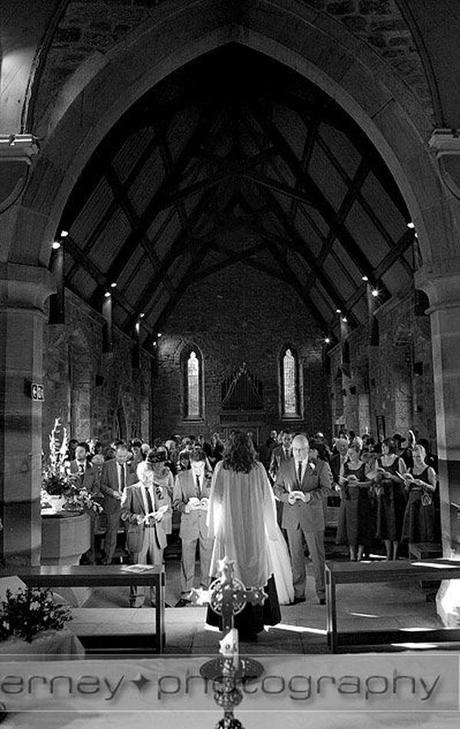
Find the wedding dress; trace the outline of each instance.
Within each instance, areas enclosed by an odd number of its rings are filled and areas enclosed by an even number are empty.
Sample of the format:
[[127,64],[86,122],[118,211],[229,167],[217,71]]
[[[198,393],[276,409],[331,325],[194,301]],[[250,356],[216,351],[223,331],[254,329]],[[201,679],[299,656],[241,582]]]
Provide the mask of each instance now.
[[293,582],[291,564],[287,546],[281,530],[277,525],[277,536],[276,540],[268,539],[270,561],[272,566],[276,588],[280,605],[286,605],[292,603],[294,596]]

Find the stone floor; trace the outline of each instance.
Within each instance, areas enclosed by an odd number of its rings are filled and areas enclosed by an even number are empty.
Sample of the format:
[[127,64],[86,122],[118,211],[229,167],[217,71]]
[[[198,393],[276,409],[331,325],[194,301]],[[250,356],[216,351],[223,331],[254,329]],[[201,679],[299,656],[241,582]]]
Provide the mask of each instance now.
[[[435,603],[427,601],[425,591],[414,582],[407,583],[340,585],[337,589],[338,613],[338,626],[340,631],[394,630],[407,629],[409,647],[411,629],[443,627],[436,614]],[[319,605],[313,590],[313,580],[310,576],[307,580],[307,602],[293,606],[282,606],[282,623],[259,635],[258,643],[244,645],[244,651],[262,654],[291,653],[327,653],[326,632],[326,608]],[[83,608],[74,608],[71,629],[80,635],[107,635],[121,633],[146,633],[146,637],[152,630],[154,610],[146,605],[141,609],[128,608],[128,589],[106,588],[94,590]],[[220,633],[205,628],[205,607],[188,606],[184,608],[166,608],[166,652],[170,654],[203,654],[215,652]],[[179,597],[179,564],[176,558],[166,562],[166,602],[174,607]]]

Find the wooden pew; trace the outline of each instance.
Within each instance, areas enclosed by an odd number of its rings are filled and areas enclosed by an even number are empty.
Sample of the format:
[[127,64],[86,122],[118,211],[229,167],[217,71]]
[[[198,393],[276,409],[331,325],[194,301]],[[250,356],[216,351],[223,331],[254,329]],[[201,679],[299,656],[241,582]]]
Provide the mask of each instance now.
[[389,631],[345,632],[339,633],[337,627],[337,606],[336,587],[340,584],[355,584],[413,580],[417,582],[421,580],[436,581],[448,579],[460,579],[460,561],[441,559],[409,561],[343,562],[327,561],[325,569],[327,613],[327,637],[329,649],[333,653],[338,652],[340,647],[346,646],[387,644],[407,642],[460,642],[460,629],[452,628],[442,628],[437,630],[403,631]]

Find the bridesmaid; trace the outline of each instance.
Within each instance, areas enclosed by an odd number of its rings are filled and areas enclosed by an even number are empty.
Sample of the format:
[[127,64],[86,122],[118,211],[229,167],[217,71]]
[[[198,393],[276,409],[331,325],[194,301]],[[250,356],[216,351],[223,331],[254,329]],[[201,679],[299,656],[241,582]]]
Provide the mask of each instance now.
[[365,478],[369,467],[360,459],[361,449],[359,443],[352,443],[349,447],[346,461],[343,470],[343,476],[339,480],[342,497],[339,514],[339,521],[337,533],[337,544],[349,544],[350,561],[361,561],[364,549],[369,550],[375,531],[373,523],[373,513],[370,495],[370,482]]
[[412,544],[419,542],[432,542],[435,538],[435,509],[433,497],[436,486],[436,474],[433,468],[427,465],[425,448],[417,443],[413,449],[414,466],[404,474],[404,482],[409,494],[403,522],[402,539],[409,542],[409,556],[412,552]]
[[403,523],[406,504],[406,497],[403,484],[402,477],[406,470],[406,466],[403,460],[396,452],[396,442],[390,438],[386,438],[382,444],[382,455],[378,458],[372,470],[367,474],[367,478],[372,480],[377,498],[377,513],[376,536],[384,541],[387,560],[396,560]]

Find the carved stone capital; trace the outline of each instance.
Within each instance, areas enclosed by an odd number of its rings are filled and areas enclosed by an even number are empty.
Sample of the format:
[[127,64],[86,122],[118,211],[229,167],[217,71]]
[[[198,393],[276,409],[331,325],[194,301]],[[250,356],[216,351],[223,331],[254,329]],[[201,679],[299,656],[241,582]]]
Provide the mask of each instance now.
[[460,258],[447,258],[439,261],[428,262],[415,272],[415,287],[425,292],[428,296],[431,307],[427,312],[430,313],[435,310],[441,308],[445,309],[450,308],[460,307]]
[[55,281],[50,271],[43,267],[9,263],[0,264],[0,308],[24,310],[28,309],[43,313],[46,300],[56,289]]
[[431,137],[428,143],[429,147],[433,152],[437,163],[438,173],[444,188],[454,197],[460,201],[460,130],[452,129],[435,129],[432,133]]
[[0,134],[0,212],[4,211],[18,200],[24,189],[27,182],[28,171],[32,163],[32,159],[38,152],[38,146],[37,139],[31,134],[9,134],[11,135]]

